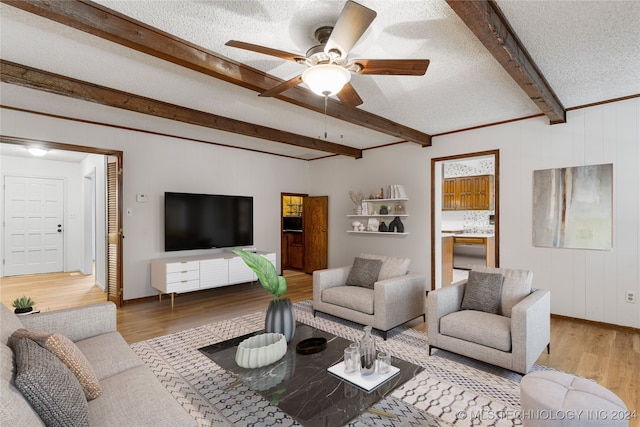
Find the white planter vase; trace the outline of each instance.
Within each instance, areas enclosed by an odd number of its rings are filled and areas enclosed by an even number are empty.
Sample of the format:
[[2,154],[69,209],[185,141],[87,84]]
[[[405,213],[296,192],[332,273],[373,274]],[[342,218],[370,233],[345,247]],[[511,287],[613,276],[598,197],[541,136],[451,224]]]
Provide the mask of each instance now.
[[244,368],[257,368],[269,365],[279,360],[286,354],[287,348],[287,343],[284,335],[277,333],[266,333],[251,337],[241,342],[238,347],[235,360],[238,365]]

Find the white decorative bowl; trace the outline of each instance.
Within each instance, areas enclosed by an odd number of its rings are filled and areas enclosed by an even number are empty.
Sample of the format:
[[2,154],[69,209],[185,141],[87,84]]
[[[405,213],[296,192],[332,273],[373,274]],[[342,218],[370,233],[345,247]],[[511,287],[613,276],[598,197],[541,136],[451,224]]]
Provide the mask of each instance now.
[[266,333],[251,337],[241,342],[238,347],[235,360],[238,365],[244,368],[259,368],[274,363],[283,357],[287,351],[287,343],[284,335],[277,333]]

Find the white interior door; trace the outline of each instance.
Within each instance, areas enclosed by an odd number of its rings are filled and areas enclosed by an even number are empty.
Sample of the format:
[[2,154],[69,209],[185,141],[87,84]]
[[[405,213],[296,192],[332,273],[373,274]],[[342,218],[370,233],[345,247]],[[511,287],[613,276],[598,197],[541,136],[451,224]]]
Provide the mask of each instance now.
[[6,276],[56,272],[63,271],[63,247],[64,225],[63,221],[64,205],[63,199],[64,193],[64,183],[62,179],[52,179],[28,177],[5,176],[5,219],[4,240],[5,268],[4,272]]

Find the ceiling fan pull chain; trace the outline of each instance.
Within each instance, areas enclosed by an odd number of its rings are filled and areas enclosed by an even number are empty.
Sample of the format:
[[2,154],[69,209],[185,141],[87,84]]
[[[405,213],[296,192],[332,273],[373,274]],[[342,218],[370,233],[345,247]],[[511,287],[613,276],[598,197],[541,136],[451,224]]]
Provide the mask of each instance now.
[[328,95],[325,94],[324,99],[324,138],[327,139],[327,109]]

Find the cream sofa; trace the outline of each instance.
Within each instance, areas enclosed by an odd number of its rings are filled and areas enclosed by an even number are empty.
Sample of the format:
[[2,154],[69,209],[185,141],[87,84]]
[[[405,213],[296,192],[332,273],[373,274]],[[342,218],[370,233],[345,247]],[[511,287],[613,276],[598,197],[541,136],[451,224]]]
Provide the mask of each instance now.
[[[170,394],[146,365],[132,350],[116,329],[116,306],[112,303],[102,303],[83,307],[22,316],[18,316],[0,303],[0,338],[1,364],[0,395],[2,402],[0,413],[0,426],[37,426],[46,425],[15,384],[16,364],[14,352],[8,343],[12,334],[18,329],[25,328],[63,335],[75,343],[90,364],[102,389],[102,395],[87,402],[89,425],[97,426],[197,426],[196,422]],[[49,371],[45,369],[38,371],[38,376]]]
[[369,325],[382,332],[385,341],[389,330],[408,321],[420,316],[426,321],[426,275],[422,273],[416,273],[408,272],[410,259],[374,255],[370,254],[362,254],[357,258],[378,259],[382,261],[378,278],[373,285],[373,289],[357,286],[346,286],[353,265],[314,271],[313,276],[313,312],[323,312],[364,325]]
[[446,350],[524,374],[529,371],[546,346],[549,352],[550,334],[550,291],[541,289],[532,290],[533,275],[530,271],[474,266],[471,270],[483,273],[499,274],[503,276],[502,288],[499,297],[497,314],[462,308],[467,285],[466,280],[458,284],[448,285],[429,293],[428,298],[428,329],[429,355],[434,348]]

